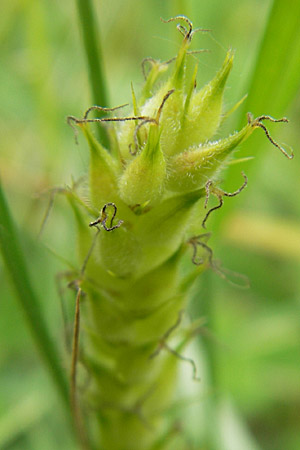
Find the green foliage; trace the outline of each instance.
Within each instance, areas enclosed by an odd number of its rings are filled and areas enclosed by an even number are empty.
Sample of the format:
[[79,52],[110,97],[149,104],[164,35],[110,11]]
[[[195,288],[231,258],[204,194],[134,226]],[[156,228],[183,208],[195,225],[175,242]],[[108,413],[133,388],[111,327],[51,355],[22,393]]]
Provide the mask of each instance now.
[[5,263],[17,294],[17,297],[23,310],[35,343],[57,387],[62,400],[67,408],[69,404],[68,386],[60,364],[58,351],[50,336],[36,295],[32,285],[18,235],[5,198],[0,183],[0,246]]

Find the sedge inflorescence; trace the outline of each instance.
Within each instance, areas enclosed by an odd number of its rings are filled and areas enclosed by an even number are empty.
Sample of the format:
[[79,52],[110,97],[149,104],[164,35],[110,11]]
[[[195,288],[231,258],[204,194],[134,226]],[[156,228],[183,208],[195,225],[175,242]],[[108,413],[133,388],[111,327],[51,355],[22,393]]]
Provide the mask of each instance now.
[[[112,109],[95,106],[88,109],[83,118],[69,117],[68,122],[75,129],[80,128],[87,140],[90,148],[89,200],[82,199],[76,190],[68,190],[68,198],[74,211],[78,230],[78,242],[80,257],[83,264],[80,274],[80,289],[87,294],[81,301],[81,348],[79,356],[80,365],[88,375],[89,382],[81,394],[81,405],[93,418],[92,433],[99,433],[99,448],[120,450],[151,449],[167,430],[161,412],[171,404],[176,378],[176,369],[182,360],[190,363],[197,379],[195,363],[184,356],[184,348],[196,331],[193,325],[185,323],[183,317],[189,291],[194,281],[203,270],[214,265],[212,252],[207,243],[208,233],[202,233],[210,213],[222,205],[224,197],[238,195],[247,184],[247,178],[243,173],[244,183],[235,193],[226,193],[216,185],[219,175],[239,145],[249,137],[256,128],[262,128],[270,141],[288,157],[284,149],[272,139],[263,121],[286,122],[285,118],[277,120],[265,115],[255,119],[249,114],[245,127],[222,139],[213,140],[224,117],[223,96],[225,85],[233,64],[234,53],[229,50],[221,67],[212,80],[199,90],[196,86],[197,67],[189,76],[186,70],[186,60],[194,31],[190,21],[182,15],[168,21],[176,20],[184,39],[171,69],[171,64],[148,59],[150,69],[139,99],[132,89],[133,113],[124,117],[112,115],[117,108]],[[88,125],[95,122],[107,126],[111,145],[110,152],[95,138]],[[207,201],[211,193],[218,199],[218,205],[208,210]],[[112,117],[91,118],[90,113],[98,110],[109,113]],[[158,83],[162,74],[170,71],[167,81]]]

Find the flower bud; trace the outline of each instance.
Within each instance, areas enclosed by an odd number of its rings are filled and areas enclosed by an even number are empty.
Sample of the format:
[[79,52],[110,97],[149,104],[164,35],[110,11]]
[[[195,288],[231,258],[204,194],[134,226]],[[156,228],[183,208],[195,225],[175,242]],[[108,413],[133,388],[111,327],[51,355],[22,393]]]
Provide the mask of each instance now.
[[152,117],[159,108],[164,98],[168,91],[173,90],[172,94],[165,104],[162,110],[161,115],[160,123],[162,127],[161,138],[161,147],[164,154],[169,155],[175,153],[176,151],[178,139],[181,129],[183,107],[185,98],[184,87],[186,67],[185,68],[186,53],[190,43],[189,40],[184,39],[175,61],[175,67],[173,73],[170,77],[161,87],[153,97],[147,102],[142,110],[142,114],[148,116]]
[[160,132],[157,124],[151,124],[149,132],[148,140],[145,146],[132,162],[129,163],[119,182],[119,190],[122,200],[129,205],[134,205],[153,204],[160,198],[163,192],[166,173],[166,165],[159,141],[160,136]]
[[193,92],[191,98],[182,120],[182,126],[177,141],[177,147],[168,152],[168,154],[175,154],[181,152],[182,150],[206,141],[214,136],[220,124],[222,116],[222,112],[223,94],[227,78],[232,68],[233,62],[233,52],[229,51],[221,68],[214,78],[198,92]]

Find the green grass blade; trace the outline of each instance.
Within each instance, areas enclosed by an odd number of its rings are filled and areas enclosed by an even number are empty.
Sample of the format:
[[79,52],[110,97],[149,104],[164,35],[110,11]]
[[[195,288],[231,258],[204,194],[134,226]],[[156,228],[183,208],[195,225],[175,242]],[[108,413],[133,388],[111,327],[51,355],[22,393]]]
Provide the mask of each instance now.
[[[300,35],[299,31],[300,17],[300,2],[289,0],[274,0],[265,29],[247,91],[248,96],[241,111],[240,126],[246,123],[246,114],[249,110],[255,117],[263,114],[267,114],[278,118],[283,116],[293,100],[300,86]],[[262,147],[268,149],[268,144],[260,132],[256,132],[243,146],[241,156],[246,155],[256,156],[255,160],[247,164],[249,168],[259,163]],[[233,167],[230,171],[230,177],[234,178],[235,184],[240,174],[240,167]],[[280,126],[270,128],[275,139]]]
[[[83,42],[88,65],[93,101],[95,105],[107,107],[109,106],[107,91],[102,62],[103,61],[98,30],[99,26],[96,22],[91,0],[77,0],[77,9],[82,31]],[[108,147],[108,137],[105,128],[101,127],[98,127],[100,140],[105,147]],[[97,117],[102,117],[101,112],[97,112]]]
[[[255,117],[265,114],[278,118],[284,116],[296,95],[300,85],[300,35],[299,31],[300,15],[300,2],[289,0],[274,0],[268,18],[265,29],[253,68],[252,74],[244,92],[249,94],[241,110],[239,127],[246,125],[246,114],[249,110]],[[260,164],[260,160],[263,155],[264,151],[277,151],[258,129],[247,142],[243,143],[238,154],[239,157],[250,156],[256,157],[247,163],[244,169],[248,175]],[[241,164],[231,165],[228,171],[226,189],[235,190],[241,181]],[[279,134],[282,127],[289,127],[289,124],[279,124],[273,125],[267,124],[273,138],[280,142]],[[238,202],[228,202],[222,213],[215,219],[218,226],[224,215],[228,215]],[[283,157],[283,165],[291,163]],[[287,148],[288,154],[291,151]]]
[[51,399],[46,402],[38,396],[36,389],[31,392],[26,392],[23,398],[20,398],[16,404],[1,415],[0,422],[0,448],[4,449],[6,448],[10,448],[11,444],[19,438],[22,434],[26,434],[32,427],[40,425],[38,424],[46,415],[50,410],[53,405]]
[[39,303],[31,283],[25,260],[17,233],[0,183],[0,248],[2,252],[4,262],[17,293],[17,297],[24,312],[32,335],[39,352],[47,366],[49,372],[52,376],[60,395],[69,411],[69,399],[68,386],[59,361],[59,355],[52,341],[40,309]]
[[244,113],[250,110],[254,115],[258,115],[267,113],[276,116],[282,114],[288,107],[298,91],[300,83],[300,35],[299,31],[300,17],[300,2],[292,0],[274,0],[253,71],[248,90],[248,96],[244,105]]

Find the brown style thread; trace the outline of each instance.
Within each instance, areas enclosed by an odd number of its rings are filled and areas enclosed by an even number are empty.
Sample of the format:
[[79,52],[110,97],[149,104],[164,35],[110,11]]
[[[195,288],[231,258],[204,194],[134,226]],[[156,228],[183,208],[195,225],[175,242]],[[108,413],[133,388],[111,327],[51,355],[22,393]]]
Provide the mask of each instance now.
[[[90,228],[96,226],[96,228],[98,224],[101,224],[106,231],[111,231],[121,226],[123,222],[124,221],[120,220],[119,221],[117,225],[113,225],[113,221],[115,217],[117,212],[117,208],[115,204],[111,202],[105,204],[101,211],[100,216],[99,218],[89,224]],[[111,226],[107,227],[106,222],[108,218],[106,211],[107,207],[109,207],[110,206],[114,207],[113,208],[113,213],[112,217],[110,221],[110,225]]]
[[247,187],[248,179],[246,175],[242,171],[242,175],[244,178],[244,183],[239,189],[232,193],[229,193],[217,188],[213,188],[212,185],[213,184],[211,180],[208,181],[205,186],[206,192],[206,197],[204,207],[205,209],[207,206],[208,200],[211,192],[213,194],[218,198],[219,202],[220,203],[216,206],[210,209],[205,216],[202,222],[202,226],[205,230],[206,226],[206,222],[211,213],[216,210],[222,207],[223,203],[223,196],[228,197],[233,197],[237,195],[243,190]]
[[261,121],[267,120],[271,122],[278,123],[287,123],[290,121],[285,117],[278,119],[276,119],[270,116],[266,115],[259,116],[259,117],[253,120],[253,117],[251,113],[247,113],[247,117],[248,123],[254,127],[258,127],[262,129],[265,133],[269,141],[284,154],[284,156],[291,160],[294,156],[294,154],[292,150],[290,156],[286,151],[286,150],[273,139],[265,125]]

